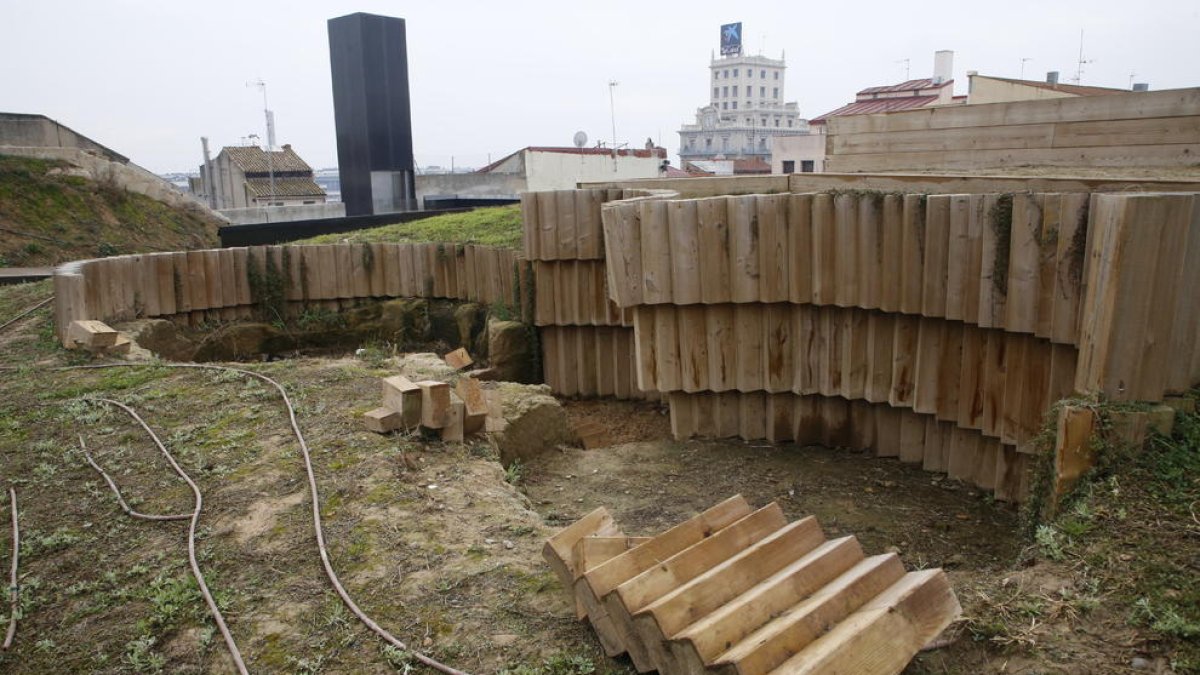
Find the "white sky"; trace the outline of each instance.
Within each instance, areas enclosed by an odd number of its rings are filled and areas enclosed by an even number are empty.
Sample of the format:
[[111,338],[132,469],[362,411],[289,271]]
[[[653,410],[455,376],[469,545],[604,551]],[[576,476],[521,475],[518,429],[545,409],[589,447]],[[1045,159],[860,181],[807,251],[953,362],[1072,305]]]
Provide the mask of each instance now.
[[245,83],[262,77],[276,118],[278,143],[290,143],[314,168],[336,165],[326,19],[359,11],[402,17],[407,21],[414,140],[417,165],[478,166],[527,145],[570,145],[574,131],[584,130],[593,142],[611,137],[608,81],[614,78],[617,139],[639,147],[651,136],[675,154],[680,124],[694,122],[695,108],[708,102],[708,62],[723,22],[743,21],[746,52],[788,57],[786,99],[798,101],[803,117],[813,117],[850,101],[857,89],[904,80],[904,59],[910,59],[912,78],[930,76],[935,49],[955,50],[956,94],[966,94],[966,70],[1016,78],[1024,58],[1027,79],[1043,79],[1047,70],[1060,70],[1064,83],[1075,75],[1080,29],[1084,29],[1084,84],[1126,88],[1132,73],[1155,89],[1200,86],[1200,3],[1196,0],[1094,1],[1061,0],[789,2],[572,2],[380,1],[144,0],[0,0],[0,111],[43,113],[159,172],[194,169],[201,161],[199,136],[206,135],[216,150],[254,132],[265,137],[261,94]]

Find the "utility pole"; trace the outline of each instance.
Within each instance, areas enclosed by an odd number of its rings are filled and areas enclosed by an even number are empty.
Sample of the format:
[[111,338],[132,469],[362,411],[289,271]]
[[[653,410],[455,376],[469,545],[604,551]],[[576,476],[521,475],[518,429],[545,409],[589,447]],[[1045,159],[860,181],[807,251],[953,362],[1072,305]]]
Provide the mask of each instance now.
[[615,126],[615,115],[614,92],[615,87],[619,84],[617,80],[610,80],[608,84],[610,96],[610,115],[612,126],[612,140],[613,144],[612,148],[613,154],[613,170],[615,174],[618,169],[618,155]]
[[1025,66],[1026,62],[1033,60],[1030,56],[1021,58],[1020,79],[1024,80],[1024,74]]
[[1081,84],[1082,73],[1084,72],[1083,67],[1084,65],[1092,63],[1093,61],[1084,59],[1084,50],[1083,46],[1084,42],[1084,30],[1081,28],[1080,33],[1079,52],[1077,64],[1077,71],[1074,80],[1073,80],[1076,85]]
[[274,142],[274,126],[271,112],[268,105],[266,83],[260,78],[247,84],[247,86],[253,86],[259,88],[262,92],[264,104],[264,114],[266,126],[266,155],[268,168],[270,196],[268,202],[269,207],[276,198],[276,189],[272,154]]

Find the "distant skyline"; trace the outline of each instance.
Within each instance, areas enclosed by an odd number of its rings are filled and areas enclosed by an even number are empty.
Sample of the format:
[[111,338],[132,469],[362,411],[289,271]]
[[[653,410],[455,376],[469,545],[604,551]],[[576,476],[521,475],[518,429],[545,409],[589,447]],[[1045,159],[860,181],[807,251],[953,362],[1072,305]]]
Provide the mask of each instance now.
[[811,118],[849,102],[860,88],[904,81],[906,58],[912,79],[931,75],[935,50],[954,50],[955,94],[966,94],[966,71],[1017,78],[1040,80],[1053,69],[1068,83],[1076,75],[1081,28],[1085,34],[1082,84],[1126,89],[1132,81],[1149,83],[1152,90],[1200,86],[1200,4],[1193,0],[1031,2],[819,3],[756,2],[739,9],[729,2],[655,3],[472,2],[294,1],[184,3],[117,0],[107,2],[0,0],[0,111],[46,114],[158,173],[194,170],[201,162],[200,136],[207,136],[214,153],[254,133],[266,140],[261,91],[246,84],[262,78],[275,116],[277,144],[288,143],[316,169],[336,165],[326,20],[359,11],[404,18],[407,22],[415,154],[418,166],[480,166],[529,145],[570,146],[576,130],[587,132],[590,145],[612,138],[608,81],[619,81],[613,92],[618,142],[641,148],[648,137],[667,148],[676,164],[679,126],[693,122],[695,109],[709,101],[708,62],[719,46],[719,25],[740,21],[747,53],[787,58],[786,100],[799,102],[802,117]]

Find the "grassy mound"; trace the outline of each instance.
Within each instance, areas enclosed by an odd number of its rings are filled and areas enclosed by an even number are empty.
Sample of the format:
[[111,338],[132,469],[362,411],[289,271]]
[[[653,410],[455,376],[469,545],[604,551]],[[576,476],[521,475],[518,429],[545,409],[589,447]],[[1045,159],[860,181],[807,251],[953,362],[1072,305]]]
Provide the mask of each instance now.
[[344,241],[357,242],[436,242],[476,244],[513,248],[521,247],[522,236],[522,221],[519,205],[482,208],[470,212],[446,214],[407,223],[401,223],[347,233],[323,235],[298,242],[300,244],[326,244]]
[[129,192],[118,187],[59,172],[69,166],[66,162],[0,155],[0,266],[47,266],[74,259],[161,250],[178,250],[217,246],[216,223],[140,194]]

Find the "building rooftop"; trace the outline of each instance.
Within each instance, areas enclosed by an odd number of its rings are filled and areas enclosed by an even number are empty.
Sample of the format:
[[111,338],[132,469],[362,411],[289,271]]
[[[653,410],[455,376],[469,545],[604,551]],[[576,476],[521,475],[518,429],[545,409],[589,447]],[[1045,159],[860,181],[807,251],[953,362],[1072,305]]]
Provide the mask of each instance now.
[[[495,161],[488,165],[477,170],[476,173],[489,173],[513,157],[527,151],[533,152],[585,155],[598,155],[611,156],[613,151],[607,148],[587,148],[543,146],[527,146]],[[619,157],[629,157],[646,158],[657,157],[663,159],[667,158],[666,148],[656,147],[652,149],[621,149],[616,152]]]
[[294,152],[289,144],[285,144],[281,150],[270,152],[270,163],[268,163],[268,152],[257,146],[227,146],[222,149],[222,153],[227,153],[231,160],[241,168],[246,174],[254,174],[258,173],[267,174],[272,171],[277,174],[284,173],[306,173],[311,175],[312,171],[311,167]]
[[272,192],[271,182],[270,178],[250,178],[246,180],[246,186],[254,197],[285,197],[289,198],[304,197],[326,197],[325,191],[310,178],[288,177],[276,177],[274,181],[274,191]]
[[924,107],[937,100],[938,96],[911,96],[909,97],[885,98],[856,101],[809,120],[809,124],[824,124],[830,117],[888,112]]
[[910,91],[918,91],[930,89],[940,89],[947,86],[952,86],[953,80],[947,80],[941,83],[935,84],[931,78],[909,80],[898,84],[870,87],[857,92],[857,97],[868,96],[885,93],[896,93]]
[[1028,80],[998,77],[980,74],[979,77],[1041,89],[1056,91],[1079,96],[1102,95],[1118,93],[1129,93],[1129,90],[1125,89],[1046,82],[1038,80]]

